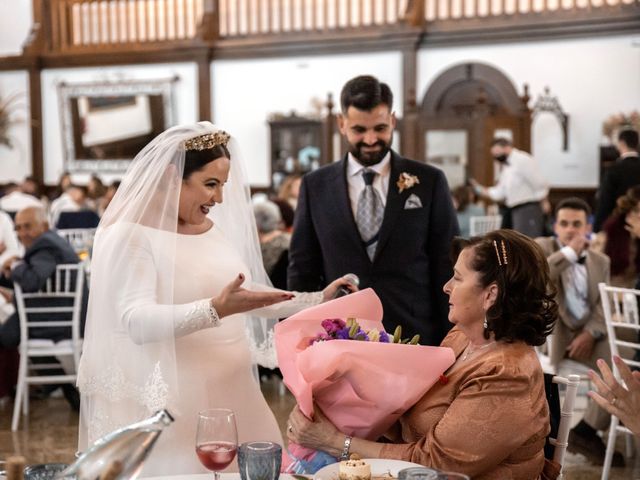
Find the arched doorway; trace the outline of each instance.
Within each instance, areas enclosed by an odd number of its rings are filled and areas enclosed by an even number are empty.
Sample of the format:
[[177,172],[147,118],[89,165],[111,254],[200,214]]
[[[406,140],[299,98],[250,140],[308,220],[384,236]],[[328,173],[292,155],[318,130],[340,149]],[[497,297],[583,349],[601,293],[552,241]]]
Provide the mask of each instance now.
[[450,68],[436,78],[426,92],[420,108],[418,126],[418,147],[425,161],[443,169],[452,188],[472,177],[484,184],[492,184],[494,180],[493,162],[489,152],[490,141],[496,136],[507,136],[511,138],[515,146],[526,151],[530,151],[531,112],[527,105],[529,100],[526,84],[523,96],[519,96],[512,82],[498,69],[482,63],[465,63]]

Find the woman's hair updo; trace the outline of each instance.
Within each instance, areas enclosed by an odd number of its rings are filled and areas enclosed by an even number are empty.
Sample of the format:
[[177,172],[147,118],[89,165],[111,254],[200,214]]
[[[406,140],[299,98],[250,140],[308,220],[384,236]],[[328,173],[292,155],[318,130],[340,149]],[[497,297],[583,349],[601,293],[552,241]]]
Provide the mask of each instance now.
[[456,237],[453,242],[452,255],[454,263],[463,249],[469,249],[471,254],[468,266],[479,275],[479,283],[483,289],[495,282],[498,288],[497,301],[486,311],[487,328],[485,332],[486,339],[492,331],[496,339],[508,342],[521,341],[534,346],[542,345],[552,331],[558,312],[555,294],[546,257],[540,246],[530,238],[514,230],[497,230],[480,237],[474,237],[467,239]]

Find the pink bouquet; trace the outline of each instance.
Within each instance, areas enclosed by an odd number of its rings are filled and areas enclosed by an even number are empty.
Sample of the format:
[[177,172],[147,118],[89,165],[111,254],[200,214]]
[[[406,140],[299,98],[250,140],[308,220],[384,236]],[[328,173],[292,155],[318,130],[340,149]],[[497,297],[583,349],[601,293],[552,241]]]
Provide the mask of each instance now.
[[[279,365],[285,383],[296,399],[300,409],[309,418],[313,417],[314,402],[339,430],[351,436],[375,440],[388,430],[400,416],[421,398],[455,360],[453,352],[450,348],[402,344],[383,341],[387,336],[381,321],[383,312],[381,302],[371,288],[301,311],[275,326],[275,340]],[[315,451],[290,444],[289,451],[292,457],[283,470],[299,473],[313,473],[308,470],[322,465],[313,462]],[[349,327],[357,326],[366,337],[373,332],[374,341],[358,341],[357,335],[344,340],[346,323],[335,319],[354,319]]]

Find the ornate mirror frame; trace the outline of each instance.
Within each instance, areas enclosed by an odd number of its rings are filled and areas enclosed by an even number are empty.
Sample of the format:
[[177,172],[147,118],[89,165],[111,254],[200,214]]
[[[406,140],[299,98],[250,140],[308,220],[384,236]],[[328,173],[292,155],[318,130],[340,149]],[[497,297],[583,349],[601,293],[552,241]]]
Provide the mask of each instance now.
[[57,86],[58,94],[64,157],[64,169],[70,172],[116,173],[126,170],[135,155],[119,156],[102,158],[82,158],[79,145],[86,151],[86,147],[82,143],[83,129],[79,118],[78,99],[85,97],[99,104],[126,104],[127,97],[134,97],[147,96],[149,114],[151,123],[158,123],[158,119],[153,117],[150,104],[150,99],[160,97],[162,106],[160,124],[149,133],[155,136],[174,124],[175,112],[173,86],[178,77],[165,79],[151,80],[136,80],[112,82],[97,82],[69,84],[61,81]]

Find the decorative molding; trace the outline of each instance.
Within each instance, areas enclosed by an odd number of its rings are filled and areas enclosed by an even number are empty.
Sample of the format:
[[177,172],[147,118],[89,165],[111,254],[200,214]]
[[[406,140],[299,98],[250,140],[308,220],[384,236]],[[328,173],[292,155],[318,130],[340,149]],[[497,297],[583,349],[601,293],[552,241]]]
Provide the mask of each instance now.
[[563,151],[568,151],[568,131],[569,117],[563,110],[557,98],[557,97],[551,95],[549,87],[545,87],[543,94],[539,95],[534,104],[532,111],[532,121],[541,113],[546,112],[552,113],[558,120],[561,126],[563,134]]
[[173,85],[180,78],[174,77],[169,79],[149,80],[136,80],[113,82],[98,82],[69,84],[61,82],[57,85],[64,156],[64,162],[65,170],[72,172],[118,172],[125,171],[132,159],[128,158],[116,158],[93,160],[78,160],[74,141],[73,115],[70,103],[72,99],[83,96],[100,97],[144,95],[161,95],[163,100],[164,120],[164,129],[168,128],[175,124],[175,110],[173,90]]

